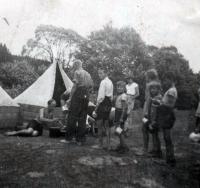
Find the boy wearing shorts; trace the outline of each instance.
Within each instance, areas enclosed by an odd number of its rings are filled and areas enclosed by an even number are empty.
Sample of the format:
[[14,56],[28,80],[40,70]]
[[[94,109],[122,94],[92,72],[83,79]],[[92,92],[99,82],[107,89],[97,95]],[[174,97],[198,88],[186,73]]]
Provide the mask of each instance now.
[[128,107],[127,102],[127,96],[125,92],[126,88],[126,83],[122,81],[118,81],[117,84],[117,95],[115,103],[115,116],[114,120],[115,126],[115,132],[118,137],[120,142],[116,149],[116,151],[120,153],[124,153],[129,151],[129,149],[126,143],[125,142],[125,133],[126,131],[125,122],[127,118],[127,111]]
[[[177,98],[177,90],[175,86],[175,81],[174,74],[170,72],[166,73],[164,78],[163,85],[165,89],[166,93],[165,91],[164,95],[162,99],[162,102],[158,109],[157,117],[157,121],[159,128],[163,133],[166,149],[166,162],[171,166],[175,166],[176,164],[176,162],[174,154],[174,148],[173,143],[171,137],[171,131],[173,127],[175,122],[175,118],[174,109]],[[158,149],[161,151],[161,148]]]
[[99,147],[103,147],[103,144],[104,130],[106,130],[107,141],[106,144],[106,149],[110,150],[110,137],[109,118],[110,112],[112,107],[113,93],[113,84],[111,80],[109,79],[108,75],[107,70],[103,69],[99,69],[98,72],[99,77],[101,80],[101,81],[98,92],[97,102],[96,107],[93,113],[93,117],[96,119],[96,123],[98,128],[99,146]]

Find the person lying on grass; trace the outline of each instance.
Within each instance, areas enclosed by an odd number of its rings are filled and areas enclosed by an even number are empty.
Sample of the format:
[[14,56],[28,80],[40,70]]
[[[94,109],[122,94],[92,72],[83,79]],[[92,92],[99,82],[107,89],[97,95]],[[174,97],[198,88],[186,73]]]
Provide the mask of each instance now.
[[53,99],[52,99],[48,101],[48,106],[49,107],[40,109],[39,117],[36,118],[30,121],[27,127],[27,128],[18,131],[14,131],[6,132],[5,135],[8,136],[28,136],[32,137],[41,136],[43,132],[43,126],[45,125],[48,127],[50,127],[56,123],[58,123],[58,119],[53,117],[53,113],[56,106],[56,101]]

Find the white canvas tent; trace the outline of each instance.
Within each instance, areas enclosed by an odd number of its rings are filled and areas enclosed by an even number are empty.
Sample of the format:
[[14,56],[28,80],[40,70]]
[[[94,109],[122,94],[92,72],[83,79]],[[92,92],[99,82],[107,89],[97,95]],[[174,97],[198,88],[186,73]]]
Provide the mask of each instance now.
[[19,106],[7,93],[1,86],[0,88],[0,107],[5,106],[12,106],[19,107]]
[[[23,121],[24,120],[30,120],[34,118],[38,115],[39,109],[42,107],[47,107],[47,104],[48,100],[52,99],[52,98],[56,100],[57,104],[58,107],[60,106],[60,97],[63,92],[67,89],[71,90],[73,83],[64,71],[59,63],[55,62],[35,81],[35,82],[22,93],[14,99],[14,102],[20,104],[20,113],[21,117],[19,118]],[[61,109],[61,108],[57,108],[55,112],[57,117],[62,116]],[[93,106],[94,104],[90,102],[89,105]]]
[[[69,78],[62,68],[60,64],[56,62],[54,62],[37,80],[22,93],[14,99],[14,102],[20,104],[20,121],[25,121],[30,120],[36,117],[38,115],[40,107],[47,107],[47,104],[48,100],[52,99],[52,98],[56,100],[57,104],[57,106],[60,106],[60,97],[63,92],[67,89],[71,89],[73,85],[72,81]],[[54,113],[58,114],[58,117],[62,115],[62,113],[60,113],[61,109],[62,108],[57,108],[56,112]]]
[[3,128],[14,127],[18,121],[19,115],[19,106],[6,92],[1,86],[0,89],[0,128]]
[[47,105],[48,100],[52,99],[53,97],[58,103],[59,101],[58,96],[60,97],[61,94],[67,89],[71,89],[73,85],[72,81],[69,78],[62,68],[58,63],[54,62],[34,83],[22,93],[14,99],[15,102],[20,104],[24,104],[38,106],[46,107]]

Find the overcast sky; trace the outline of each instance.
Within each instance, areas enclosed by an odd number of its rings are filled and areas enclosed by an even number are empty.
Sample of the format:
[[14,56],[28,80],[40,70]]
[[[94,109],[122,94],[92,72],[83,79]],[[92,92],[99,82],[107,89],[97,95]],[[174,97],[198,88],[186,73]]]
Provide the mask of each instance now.
[[[114,27],[130,26],[136,29],[136,30],[147,44],[159,46],[175,45],[178,49],[190,63],[190,65],[195,72],[200,71],[200,0],[116,0],[0,0],[0,42],[6,43],[6,44],[13,54],[20,54],[22,47],[28,39],[34,36],[34,31],[37,26],[41,24],[49,24],[61,27],[73,29],[83,36],[87,36],[91,31],[101,29],[104,25],[110,21],[112,21]],[[8,19],[9,25],[2,19],[4,16]]]

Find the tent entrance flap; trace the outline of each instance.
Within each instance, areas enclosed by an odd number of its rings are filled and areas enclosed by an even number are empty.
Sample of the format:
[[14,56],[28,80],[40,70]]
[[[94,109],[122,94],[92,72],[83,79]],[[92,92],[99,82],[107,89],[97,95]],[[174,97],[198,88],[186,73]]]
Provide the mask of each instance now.
[[55,82],[54,89],[53,98],[56,102],[57,103],[57,107],[60,107],[60,98],[63,93],[66,89],[63,78],[59,69],[58,63],[56,66],[56,71]]

